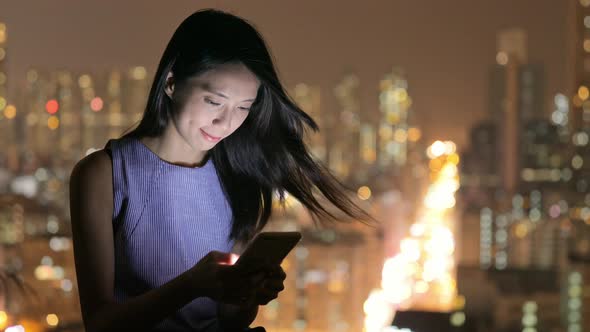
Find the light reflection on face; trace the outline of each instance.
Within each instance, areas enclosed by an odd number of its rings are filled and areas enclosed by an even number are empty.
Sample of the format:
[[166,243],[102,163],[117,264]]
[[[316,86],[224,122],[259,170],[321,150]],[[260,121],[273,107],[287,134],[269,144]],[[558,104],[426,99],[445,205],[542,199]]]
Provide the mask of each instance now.
[[255,75],[242,64],[225,64],[206,72],[194,78],[189,81],[188,94],[181,99],[185,101],[173,121],[178,133],[193,150],[200,151],[207,151],[211,149],[219,142],[230,135],[241,126],[247,117],[257,94],[259,82]]

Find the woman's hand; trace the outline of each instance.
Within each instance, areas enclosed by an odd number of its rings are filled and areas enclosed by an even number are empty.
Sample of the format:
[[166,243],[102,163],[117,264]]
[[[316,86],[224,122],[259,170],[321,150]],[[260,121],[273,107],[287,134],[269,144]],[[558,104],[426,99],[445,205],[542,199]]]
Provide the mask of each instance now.
[[284,290],[284,282],[286,274],[280,265],[263,264],[256,267],[242,268],[232,265],[234,254],[212,251],[187,272],[194,286],[195,296],[207,296],[219,302],[243,306],[264,305],[277,298],[279,293]]
[[246,271],[238,268],[232,265],[232,254],[216,251],[212,251],[204,257],[192,268],[187,272],[195,288],[193,290],[196,297],[201,296],[205,296],[222,303],[241,305],[248,303],[257,302],[257,290],[261,288],[265,274],[263,270],[251,271]]
[[264,270],[264,276],[260,285],[256,290],[255,296],[255,300],[257,304],[262,305],[266,305],[271,301],[277,298],[279,293],[284,290],[284,281],[286,278],[286,274],[280,265],[277,265],[268,267]]
[[254,291],[254,296],[250,298],[246,302],[235,305],[218,302],[218,317],[220,325],[224,331],[233,331],[264,332],[264,328],[260,327],[252,329],[246,329],[255,319],[257,314],[259,305],[265,305],[277,297],[280,292],[284,289],[283,283],[287,275],[280,266],[268,266],[262,268],[263,277],[259,285]]

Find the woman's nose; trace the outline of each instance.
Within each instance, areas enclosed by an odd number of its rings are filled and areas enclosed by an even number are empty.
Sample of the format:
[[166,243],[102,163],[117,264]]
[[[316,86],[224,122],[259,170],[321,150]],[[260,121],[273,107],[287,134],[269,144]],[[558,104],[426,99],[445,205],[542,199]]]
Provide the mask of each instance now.
[[232,112],[226,109],[222,110],[224,111],[219,112],[213,120],[213,124],[217,126],[217,127],[221,127],[224,131],[224,132],[228,130],[231,126],[231,114]]

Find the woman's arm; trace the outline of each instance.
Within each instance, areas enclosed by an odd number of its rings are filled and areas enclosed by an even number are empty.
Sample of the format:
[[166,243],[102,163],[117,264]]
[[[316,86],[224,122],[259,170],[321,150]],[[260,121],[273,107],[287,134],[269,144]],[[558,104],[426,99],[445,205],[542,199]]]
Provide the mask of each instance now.
[[81,160],[74,168],[70,181],[71,222],[72,226],[75,262],[82,313],[85,327],[87,332],[111,331],[148,330],[197,297],[203,295],[203,290],[199,289],[189,273],[185,273],[156,289],[122,303],[117,303],[114,298],[114,246],[112,226],[113,202],[112,169],[110,158],[105,151],[98,151]]

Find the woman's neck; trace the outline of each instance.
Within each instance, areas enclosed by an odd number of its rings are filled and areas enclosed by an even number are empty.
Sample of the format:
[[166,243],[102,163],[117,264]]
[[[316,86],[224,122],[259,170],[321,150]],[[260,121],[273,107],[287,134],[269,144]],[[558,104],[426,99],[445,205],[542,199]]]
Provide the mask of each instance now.
[[178,132],[172,124],[169,124],[165,130],[161,135],[153,137],[143,137],[139,140],[161,159],[172,164],[185,167],[200,167],[204,165],[207,160],[207,151],[196,151]]

